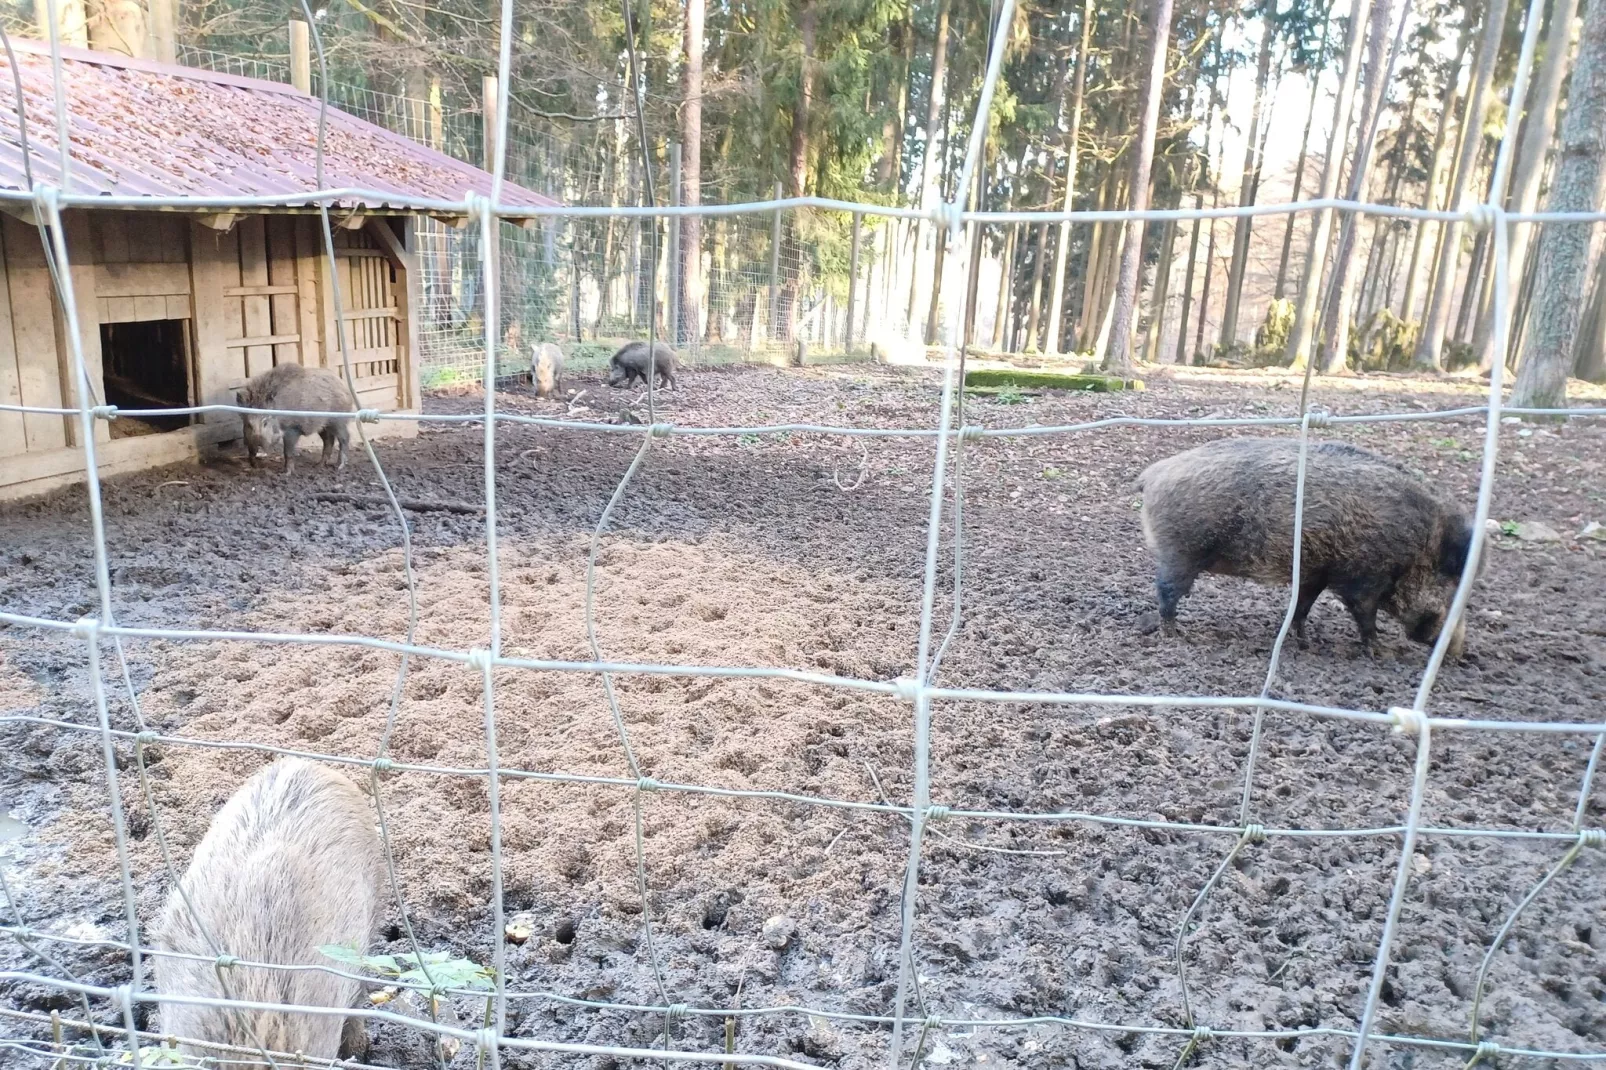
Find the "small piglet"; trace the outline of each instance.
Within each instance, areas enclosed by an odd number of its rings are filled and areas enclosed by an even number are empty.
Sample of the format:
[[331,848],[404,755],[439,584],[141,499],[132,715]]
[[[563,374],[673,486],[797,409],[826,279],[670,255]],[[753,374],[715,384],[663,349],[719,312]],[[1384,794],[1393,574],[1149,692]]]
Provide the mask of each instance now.
[[[1372,650],[1379,608],[1396,618],[1415,643],[1436,642],[1469,553],[1474,530],[1463,512],[1397,463],[1370,451],[1338,442],[1310,442],[1307,453],[1299,594],[1293,619],[1299,643],[1305,645],[1305,619],[1320,593],[1331,588],[1358,623],[1363,649]],[[1175,634],[1177,606],[1201,572],[1241,577],[1268,585],[1287,585],[1292,579],[1293,524],[1299,443],[1297,439],[1238,439],[1213,442],[1156,462],[1141,474],[1143,537],[1156,559],[1160,622],[1166,634]],[[1459,658],[1465,635],[1459,622],[1447,653]]]
[[[361,993],[356,981],[319,970],[280,971],[242,965],[214,966],[214,956],[220,952],[246,962],[337,967],[318,948],[337,943],[365,953],[379,917],[383,864],[372,805],[349,779],[324,767],[294,758],[278,760],[252,776],[218,812],[154,928],[158,949],[202,957],[198,960],[155,955],[155,978],[160,994],[347,1009],[355,1006]],[[198,1059],[216,1053],[182,1044],[183,1038],[297,1054],[323,1061],[366,1048],[362,1019],[281,1011],[247,1011],[163,1002],[160,1013],[161,1032],[180,1038],[180,1050]]]
[[563,392],[564,357],[560,348],[552,343],[532,343],[531,377],[536,395],[541,398],[550,398]]
[[651,361],[649,362],[647,342],[637,340],[622,347],[611,357],[608,384],[611,388],[627,386],[637,378],[645,386],[648,382],[649,369],[658,383],[678,390],[675,376],[677,365],[676,354],[672,348],[661,342],[653,344]]
[[[321,412],[354,411],[351,395],[344,380],[332,371],[293,364],[281,364],[249,380],[236,395],[237,404],[247,408]],[[320,463],[326,465],[335,446],[339,449],[337,469],[346,465],[351,426],[351,419],[304,416],[276,416],[242,413],[244,444],[252,466],[261,466],[276,435],[281,438],[285,473],[293,472],[297,444],[301,436],[317,434],[324,440]]]

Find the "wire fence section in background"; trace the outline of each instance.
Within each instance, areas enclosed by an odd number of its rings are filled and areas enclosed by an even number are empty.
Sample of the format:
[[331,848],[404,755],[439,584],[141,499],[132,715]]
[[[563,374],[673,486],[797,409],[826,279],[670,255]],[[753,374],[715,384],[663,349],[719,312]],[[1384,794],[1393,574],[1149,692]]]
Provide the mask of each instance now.
[[[676,434],[759,434],[783,427],[680,428],[654,420],[644,427],[583,424],[499,414],[489,382],[503,366],[506,329],[501,307],[520,277],[509,261],[536,260],[565,241],[575,250],[577,221],[615,231],[615,249],[626,249],[655,219],[683,217],[685,210],[566,204],[546,211],[538,229],[514,233],[494,195],[458,204],[468,223],[436,234],[447,247],[435,268],[452,313],[463,313],[473,286],[481,315],[453,325],[452,361],[475,359],[487,386],[482,416],[422,415],[424,421],[483,424],[488,601],[485,645],[465,651],[418,644],[409,527],[362,427],[386,414],[363,411],[356,426],[390,500],[407,567],[410,624],[402,640],[339,634],[277,634],[119,625],[96,464],[95,421],[116,414],[95,399],[75,322],[66,330],[77,396],[75,408],[54,410],[77,418],[86,464],[98,604],[80,620],[52,620],[8,607],[0,615],[6,626],[67,633],[84,644],[94,723],[4,718],[99,737],[111,807],[127,929],[130,982],[116,987],[83,983],[60,966],[50,948],[83,940],[26,926],[8,888],[5,932],[33,958],[35,969],[0,972],[0,979],[49,986],[75,1002],[97,1049],[37,1040],[0,1040],[7,1052],[45,1064],[102,1061],[119,1042],[135,1066],[157,1038],[136,1029],[135,1005],[183,1001],[246,1010],[262,1005],[152,991],[144,970],[153,951],[141,938],[120,782],[133,769],[160,844],[166,843],[145,770],[144,749],[155,744],[223,748],[258,754],[296,753],[366,771],[385,831],[384,776],[415,772],[483,781],[489,797],[493,985],[487,1028],[459,1029],[367,1008],[296,1007],[297,1014],[357,1016],[460,1041],[493,1066],[512,1051],[705,1064],[800,1067],[793,1059],[736,1051],[675,1049],[671,1024],[687,1016],[810,1015],[887,1030],[889,1067],[917,1062],[933,1029],[948,1025],[1014,1029],[1036,1026],[1169,1036],[1177,1041],[1179,1066],[1202,1047],[1227,1037],[1255,1043],[1323,1036],[1349,1046],[1351,1070],[1366,1061],[1369,1041],[1454,1054],[1473,1064],[1501,1053],[1562,1061],[1606,1061],[1606,1051],[1545,1051],[1479,1037],[1476,1008],[1464,1038],[1375,1035],[1376,1014],[1417,842],[1422,837],[1492,837],[1554,844],[1556,864],[1510,914],[1487,950],[1479,980],[1528,905],[1588,847],[1602,845],[1602,831],[1584,825],[1606,735],[1606,724],[1458,719],[1430,715],[1432,690],[1483,552],[1501,420],[1504,360],[1495,359],[1486,405],[1447,412],[1333,417],[1309,410],[1292,417],[1233,419],[1110,419],[1075,425],[1008,430],[966,426],[960,418],[957,341],[965,324],[961,301],[947,307],[940,419],[928,428],[783,428],[829,435],[903,435],[932,438],[934,453],[915,673],[897,680],[857,679],[777,667],[647,664],[611,661],[597,644],[594,590],[601,534],[655,447]],[[1089,433],[1115,424],[1163,427],[1292,426],[1300,433],[1295,522],[1303,521],[1306,447],[1315,432],[1332,423],[1434,419],[1481,413],[1485,432],[1472,553],[1411,706],[1385,710],[1335,709],[1271,696],[1300,584],[1296,553],[1287,615],[1259,694],[1207,696],[996,691],[937,687],[937,670],[963,619],[965,453],[992,436]],[[1220,838],[1224,856],[1179,926],[1175,954],[1183,1024],[1095,1021],[1056,1016],[976,1019],[944,1016],[933,1007],[911,1016],[912,987],[921,955],[917,932],[923,844],[934,823],[956,817],[996,821],[1093,823]],[[900,914],[897,995],[880,1013],[850,1014],[824,1007],[704,1008],[678,1003],[652,940],[654,912],[640,829],[642,807],[658,791],[880,813],[906,819],[910,831]],[[930,794],[931,710],[939,702],[1233,710],[1253,716],[1239,823],[1214,825],[1073,812],[970,811],[947,806]],[[1353,1026],[1241,1031],[1198,1019],[1187,997],[1187,930],[1233,861],[1267,839],[1399,838],[1402,846],[1361,1014]],[[659,781],[636,756],[611,680],[626,673],[777,679],[896,697],[909,706],[913,743],[912,795],[899,804]],[[499,787],[513,778],[606,787],[631,793],[635,805],[637,877],[647,951],[661,998],[655,1003],[625,1004],[508,988],[501,941],[503,846]],[[155,731],[144,721],[122,644],[133,639],[354,646],[399,656],[386,731],[376,755],[297,752],[240,742],[204,741]],[[588,554],[585,617],[592,659],[555,662],[501,654],[495,469],[498,425],[510,421],[578,433],[639,435],[639,450],[598,518]],[[1338,720],[1411,736],[1417,747],[1408,808],[1396,824],[1375,828],[1313,829],[1268,827],[1258,822],[1251,788],[1265,718],[1295,716]],[[1529,831],[1425,826],[1421,809],[1436,735],[1566,733],[1594,741],[1572,826]],[[605,778],[499,766],[496,669],[598,673],[631,775]],[[410,660],[442,659],[474,668],[482,678],[486,748],[483,768],[445,768],[398,762],[387,751]],[[661,1048],[560,1043],[507,1032],[505,1006],[520,998],[665,1017]],[[76,315],[60,212],[75,205],[134,206],[140,198],[81,197],[69,187],[4,197],[36,210],[65,315]],[[804,199],[695,209],[737,235],[760,236],[782,209],[912,221],[921,213]],[[962,273],[974,248],[966,229],[987,218],[950,203],[924,218]],[[1485,205],[1463,217],[1492,231],[1497,255],[1494,338],[1506,338],[1511,306],[1504,254],[1507,214]],[[1456,215],[1344,204],[1312,203],[1271,209],[1095,214],[1115,221],[1332,209],[1443,219]],[[519,154],[506,136],[507,5],[503,5],[502,147],[490,162],[499,188]],[[299,1059],[295,1054],[219,1049],[231,1066]],[[999,32],[977,110],[985,120],[1007,35]],[[978,120],[957,190],[969,189],[987,124]],[[618,273],[584,299],[624,309],[631,296],[612,289]],[[134,723],[113,724],[108,688],[121,687]],[[765,278],[750,271],[732,292],[763,289]],[[221,209],[256,200],[221,197],[203,206]],[[950,501],[953,544],[946,548],[941,537]],[[1013,3],[1000,0],[999,26],[1010,25]],[[950,554],[951,589],[939,582],[941,562]],[[1532,60],[1527,48],[1518,76],[1518,98]],[[408,904],[398,895],[395,906],[410,934]],[[440,203],[415,202],[414,211],[441,214]],[[166,878],[176,882],[175,862],[163,848]],[[240,964],[224,947],[218,970]],[[1529,33],[1537,26],[1541,0],[1533,0]],[[325,209],[326,256],[335,262]]]

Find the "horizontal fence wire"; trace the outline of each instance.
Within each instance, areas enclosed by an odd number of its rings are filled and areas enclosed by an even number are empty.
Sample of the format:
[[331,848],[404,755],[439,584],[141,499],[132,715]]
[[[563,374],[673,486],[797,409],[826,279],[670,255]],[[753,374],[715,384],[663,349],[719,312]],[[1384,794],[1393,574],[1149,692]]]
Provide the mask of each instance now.
[[[96,613],[70,622],[4,609],[0,625],[65,634],[85,645],[96,723],[27,716],[0,716],[0,723],[98,736],[102,746],[129,938],[125,941],[76,938],[3,918],[0,931],[32,955],[41,943],[127,952],[133,980],[115,988],[29,970],[0,970],[0,981],[39,985],[106,1004],[122,1025],[94,1022],[95,1035],[120,1036],[138,1065],[140,1044],[162,1044],[163,1034],[134,1030],[135,1004],[167,1003],[359,1018],[459,1041],[497,1066],[502,1050],[690,1063],[801,1068],[801,1062],[755,1053],[672,1049],[669,1025],[678,1017],[809,1016],[890,1030],[888,1065],[897,1070],[907,1057],[906,1031],[944,1027],[1018,1029],[1036,1026],[1169,1037],[1181,1044],[1180,1064],[1211,1040],[1290,1041],[1321,1037],[1350,1044],[1350,1067],[1361,1066],[1369,1043],[1445,1052],[1477,1062],[1498,1055],[1569,1062],[1606,1062],[1606,1052],[1554,1052],[1479,1038],[1476,1020],[1465,1041],[1381,1033],[1372,1029],[1417,838],[1446,837],[1551,843],[1568,851],[1509,915],[1485,958],[1485,968],[1524,908],[1586,848],[1606,846],[1606,832],[1583,826],[1606,732],[1606,724],[1439,717],[1426,708],[1455,623],[1462,619],[1485,533],[1502,417],[1599,417],[1606,408],[1512,409],[1503,407],[1504,360],[1495,359],[1486,404],[1433,411],[1200,419],[1119,416],[1052,426],[986,427],[963,424],[956,373],[963,309],[948,311],[940,413],[935,427],[902,428],[785,424],[694,428],[653,421],[641,428],[497,412],[494,381],[523,360],[502,337],[499,309],[510,267],[552,257],[562,227],[584,220],[636,220],[640,242],[655,219],[766,217],[805,211],[934,223],[960,273],[974,253],[962,230],[989,225],[1233,219],[1334,211],[1410,220],[1465,222],[1495,235],[1494,336],[1503,347],[1511,310],[1504,244],[1511,225],[1603,222],[1606,213],[1507,212],[1497,204],[1445,212],[1334,199],[1213,209],[987,212],[943,202],[928,210],[799,197],[694,206],[602,204],[517,205],[500,196],[504,180],[537,173],[539,150],[509,171],[508,101],[511,3],[503,1],[499,65],[500,107],[491,196],[453,201],[324,186],[293,197],[142,197],[75,194],[66,167],[63,187],[0,192],[0,201],[35,209],[61,306],[77,316],[59,213],[68,208],[171,210],[290,207],[320,214],[329,266],[335,263],[329,213],[366,197],[426,215],[460,217],[468,226],[424,231],[425,241],[457,244],[423,271],[444,302],[436,320],[457,325],[419,343],[441,367],[477,368],[486,394],[483,414],[388,414],[370,408],[317,414],[369,423],[398,420],[482,426],[489,591],[485,646],[459,651],[414,642],[417,614],[408,525],[371,444],[367,455],[385,484],[406,556],[411,613],[406,638],[124,626],[117,623],[95,448],[94,422],[149,412],[98,404],[74,318],[68,336],[76,407],[0,406],[1,411],[76,417],[86,468],[98,601]],[[961,498],[964,451],[980,439],[1082,433],[1112,428],[1294,427],[1300,431],[1295,525],[1303,518],[1305,456],[1312,429],[1359,424],[1483,418],[1486,430],[1471,555],[1412,706],[1378,710],[1331,707],[1270,696],[1289,617],[1275,643],[1260,695],[1162,695],[1014,691],[934,686],[936,667],[961,622],[964,549]],[[800,433],[933,439],[935,449],[915,675],[888,682],[784,668],[660,664],[607,660],[567,661],[510,656],[502,650],[497,566],[496,435],[498,424],[641,435],[641,449],[597,523],[587,577],[595,573],[597,539],[654,443],[671,437]],[[390,776],[415,774],[482,779],[490,798],[495,1014],[490,1028],[466,1031],[370,1008],[293,1007],[148,990],[142,963],[163,956],[215,961],[148,946],[140,937],[120,789],[118,747],[132,744],[158,838],[162,824],[144,778],[143,748],[160,745],[299,756],[367,770],[389,858],[381,785]],[[916,934],[923,836],[950,821],[1068,823],[1234,839],[1234,844],[1194,901],[1178,934],[1176,955],[1185,1024],[1112,1023],[1055,1015],[996,1018],[909,1014],[907,1005],[918,957]],[[899,922],[898,993],[887,1015],[792,1004],[736,1009],[673,1003],[652,936],[652,905],[641,834],[643,797],[655,791],[829,809],[908,822],[910,839]],[[639,767],[607,682],[621,746],[637,776],[607,777],[501,766],[497,752],[494,668],[593,674],[638,674],[767,679],[897,697],[913,712],[913,787],[908,805],[658,780]],[[386,737],[395,721],[410,658],[431,658],[465,665],[481,674],[487,745],[483,769],[397,762],[382,747],[370,758],[153,732],[144,722],[123,649],[123,639],[354,646],[400,656]],[[1239,824],[1229,826],[1069,811],[1036,813],[964,809],[932,801],[929,774],[932,705],[945,701],[1032,706],[1231,710],[1255,715]],[[1403,845],[1368,990],[1357,1026],[1235,1031],[1196,1022],[1186,1000],[1185,936],[1221,876],[1240,852],[1268,839],[1397,838]],[[631,791],[636,821],[635,866],[648,954],[663,1002],[613,1002],[511,988],[501,959],[502,833],[497,798],[502,782],[523,779]],[[1255,823],[1250,788],[1263,719],[1272,713],[1362,724],[1414,738],[1417,752],[1409,808],[1399,824],[1365,828],[1278,828]],[[1594,738],[1571,829],[1435,827],[1420,820],[1433,733],[1526,733]],[[504,1010],[509,999],[665,1018],[663,1048],[562,1043],[508,1034]],[[1007,34],[995,31],[959,189],[970,188]],[[950,477],[954,485],[952,618],[937,650],[942,516]],[[319,79],[322,99],[372,114],[415,114],[412,105]],[[101,663],[103,644],[111,644],[138,730],[114,729]],[[53,1042],[5,1039],[0,1049],[55,1065],[104,1061]],[[762,292],[775,278],[751,270],[731,284],[750,304],[749,329],[756,334]],[[217,1065],[272,1065],[275,1054],[259,1048],[218,1049]],[[330,965],[292,967],[238,959],[225,947],[216,964],[358,976]],[[477,265],[479,323],[462,313],[463,263]],[[230,405],[199,405],[160,414],[289,413]],[[629,324],[650,335],[656,328],[652,293]],[[406,900],[391,868],[392,894],[415,951]],[[1526,87],[1533,50],[1526,39],[1514,94]],[[0,1008],[0,1018],[44,1024],[53,1019]],[[280,67],[241,65],[238,72],[278,78]],[[1001,0],[996,26],[1009,26],[1014,4]],[[484,999],[485,994],[430,984],[437,992]],[[1532,0],[1526,35],[1534,34],[1541,0]],[[594,585],[588,582],[585,616],[594,625]],[[818,337],[841,333],[822,315]],[[59,87],[62,58],[53,40],[52,57]],[[507,224],[537,220],[539,235]],[[1507,168],[1512,131],[1500,148]],[[1291,598],[1300,585],[1296,552]],[[325,53],[313,27],[320,68]],[[169,882],[178,876],[164,854]]]

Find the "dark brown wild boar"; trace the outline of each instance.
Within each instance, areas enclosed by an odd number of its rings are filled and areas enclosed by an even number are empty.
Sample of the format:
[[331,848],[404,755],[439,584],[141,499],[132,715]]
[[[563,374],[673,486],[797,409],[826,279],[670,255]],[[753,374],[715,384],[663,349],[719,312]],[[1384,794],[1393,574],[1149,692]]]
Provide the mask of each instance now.
[[[649,370],[648,345],[643,341],[635,341],[622,346],[610,359],[610,370],[607,382],[610,387],[628,386],[634,379],[639,379],[643,386],[647,385]],[[659,385],[665,385],[678,390],[676,379],[677,361],[674,350],[664,343],[653,343],[652,351],[651,370]]]
[[[1398,620],[1414,642],[1435,643],[1467,559],[1474,531],[1465,514],[1397,463],[1359,447],[1333,442],[1310,442],[1307,453],[1300,588],[1293,621],[1299,643],[1305,646],[1305,619],[1320,593],[1329,589],[1341,599],[1358,624],[1363,648],[1373,649],[1379,608]],[[1157,560],[1156,580],[1161,626],[1174,635],[1177,606],[1201,572],[1237,576],[1268,585],[1287,585],[1292,579],[1293,524],[1299,445],[1298,439],[1234,439],[1206,444],[1154,463],[1140,477],[1144,539]],[[1459,624],[1448,651],[1458,658],[1464,637]]]
[[[354,410],[345,380],[335,373],[321,368],[306,368],[297,364],[281,364],[253,378],[236,395],[237,403],[246,408],[315,412],[345,412]],[[297,443],[302,436],[317,434],[324,440],[320,464],[327,465],[332,451],[338,445],[339,452],[337,468],[343,468],[347,460],[351,420],[347,418],[250,414],[242,414],[244,446],[251,464],[258,467],[266,457],[276,435],[281,438],[285,473],[293,472]]]
[[[199,960],[155,955],[155,978],[160,994],[347,1009],[355,1006],[361,993],[358,982],[320,970],[283,971],[240,965],[217,969],[212,958],[220,951],[245,962],[336,967],[318,948],[338,943],[366,953],[379,913],[383,862],[372,805],[351,781],[336,772],[299,759],[281,759],[256,773],[224,804],[198,846],[178,888],[172,890],[154,932],[158,949],[203,957]],[[216,1053],[182,1044],[183,1038],[332,1059],[344,1053],[361,1052],[366,1036],[360,1019],[280,1011],[241,1011],[178,1003],[161,1004],[160,1031],[181,1039],[180,1050],[199,1058]]]

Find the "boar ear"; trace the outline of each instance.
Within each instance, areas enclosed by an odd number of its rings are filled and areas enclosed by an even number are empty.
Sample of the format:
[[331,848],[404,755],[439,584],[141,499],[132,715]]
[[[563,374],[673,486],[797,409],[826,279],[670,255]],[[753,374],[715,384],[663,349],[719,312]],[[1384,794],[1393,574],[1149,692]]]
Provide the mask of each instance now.
[[247,399],[244,391],[236,391],[235,396],[236,404],[242,407],[247,407]]

